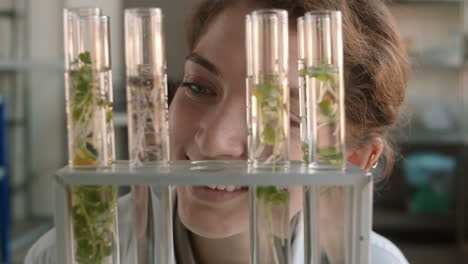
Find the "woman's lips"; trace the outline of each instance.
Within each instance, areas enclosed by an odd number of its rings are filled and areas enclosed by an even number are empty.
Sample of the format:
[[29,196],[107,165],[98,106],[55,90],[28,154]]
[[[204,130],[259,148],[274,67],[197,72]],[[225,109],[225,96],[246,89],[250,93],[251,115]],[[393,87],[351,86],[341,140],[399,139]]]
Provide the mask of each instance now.
[[[227,202],[233,200],[240,199],[248,193],[248,187],[243,187],[239,189],[236,189],[232,191],[216,189],[217,188],[211,188],[207,186],[187,186],[187,188],[193,197],[201,201],[205,202],[214,203]],[[185,160],[193,160],[185,152]]]
[[244,188],[232,191],[213,189],[206,186],[189,186],[188,188],[193,196],[197,199],[206,202],[225,202],[241,198],[247,194],[248,189]]

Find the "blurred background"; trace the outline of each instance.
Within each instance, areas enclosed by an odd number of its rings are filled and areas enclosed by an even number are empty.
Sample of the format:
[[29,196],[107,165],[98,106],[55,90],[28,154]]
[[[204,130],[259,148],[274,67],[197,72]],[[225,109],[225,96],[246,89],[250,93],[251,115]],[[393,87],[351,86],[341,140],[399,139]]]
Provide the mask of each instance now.
[[[62,11],[64,7],[99,6],[111,19],[112,63],[113,72],[117,159],[127,159],[123,35],[123,8],[149,6],[161,7],[164,12],[169,80],[174,83],[181,79],[183,72],[183,61],[187,51],[184,36],[184,18],[194,0],[0,0],[0,264],[8,258],[14,263],[21,263],[30,245],[53,225],[53,194],[51,177],[57,169],[64,166],[67,162],[63,69],[63,36]],[[395,143],[400,147],[402,156],[391,176],[376,186],[375,199],[374,230],[396,242],[411,263],[468,263],[468,240],[466,222],[468,207],[464,191],[468,177],[468,69],[467,65],[468,1],[458,0],[394,0],[388,4],[399,25],[406,48],[411,57],[413,66],[401,128],[394,132]]]

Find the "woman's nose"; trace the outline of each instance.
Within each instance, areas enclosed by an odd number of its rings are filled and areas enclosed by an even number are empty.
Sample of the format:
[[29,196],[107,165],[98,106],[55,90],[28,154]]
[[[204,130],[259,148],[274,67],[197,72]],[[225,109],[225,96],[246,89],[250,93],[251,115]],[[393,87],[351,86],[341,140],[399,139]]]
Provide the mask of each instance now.
[[245,100],[230,101],[232,102],[227,101],[219,104],[201,120],[199,128],[195,135],[195,142],[202,159],[233,160],[231,159],[247,159],[247,136],[246,113],[246,109]]

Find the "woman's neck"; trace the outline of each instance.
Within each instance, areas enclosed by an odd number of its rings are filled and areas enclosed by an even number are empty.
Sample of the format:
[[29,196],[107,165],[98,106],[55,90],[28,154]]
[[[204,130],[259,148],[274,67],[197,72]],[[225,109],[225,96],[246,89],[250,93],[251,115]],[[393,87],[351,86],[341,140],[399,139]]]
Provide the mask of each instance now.
[[198,264],[217,264],[221,263],[226,264],[246,264],[250,263],[250,245],[249,234],[248,232],[221,239],[213,239],[205,238],[190,232],[192,247],[194,255]]

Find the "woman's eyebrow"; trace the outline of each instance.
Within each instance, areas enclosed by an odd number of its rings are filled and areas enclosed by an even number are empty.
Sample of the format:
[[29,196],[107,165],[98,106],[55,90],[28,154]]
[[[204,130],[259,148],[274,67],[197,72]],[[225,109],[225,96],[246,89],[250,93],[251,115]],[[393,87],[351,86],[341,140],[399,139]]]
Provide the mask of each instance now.
[[222,76],[220,71],[217,66],[205,58],[201,56],[196,53],[190,53],[185,59],[193,62],[203,67],[207,70],[216,75],[221,77]]

